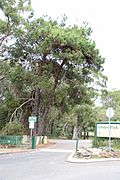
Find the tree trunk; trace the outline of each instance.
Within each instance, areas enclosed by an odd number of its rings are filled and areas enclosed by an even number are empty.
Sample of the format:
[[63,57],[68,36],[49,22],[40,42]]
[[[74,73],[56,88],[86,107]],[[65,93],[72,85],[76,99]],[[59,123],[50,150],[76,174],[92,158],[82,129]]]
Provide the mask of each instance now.
[[45,112],[41,113],[41,117],[39,122],[38,123],[38,134],[41,135],[46,135],[47,133],[46,134],[46,129],[48,121],[47,122],[47,117],[49,110],[49,106],[48,104],[44,111]]
[[74,126],[72,139],[74,140],[78,138],[78,127],[76,126]]
[[83,139],[86,139],[86,128],[84,126],[83,131]]
[[53,135],[54,125],[54,120],[52,120],[50,130],[50,134]]

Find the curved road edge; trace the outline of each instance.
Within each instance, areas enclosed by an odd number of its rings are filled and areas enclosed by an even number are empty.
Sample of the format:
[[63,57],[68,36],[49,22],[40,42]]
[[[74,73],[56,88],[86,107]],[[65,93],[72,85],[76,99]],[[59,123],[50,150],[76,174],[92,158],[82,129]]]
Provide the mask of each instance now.
[[116,161],[120,161],[120,158],[108,158],[94,159],[82,159],[78,158],[80,159],[72,157],[74,156],[75,152],[71,153],[73,154],[70,154],[66,161],[72,163],[86,163],[99,162],[103,162]]

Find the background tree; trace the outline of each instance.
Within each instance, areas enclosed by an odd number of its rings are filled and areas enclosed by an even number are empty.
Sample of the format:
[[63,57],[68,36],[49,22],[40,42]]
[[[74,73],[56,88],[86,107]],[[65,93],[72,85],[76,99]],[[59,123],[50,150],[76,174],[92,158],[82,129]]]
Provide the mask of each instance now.
[[18,27],[19,26],[21,26],[25,20],[25,18],[22,17],[26,15],[26,20],[31,17],[32,17],[33,11],[31,9],[30,4],[30,0],[11,0],[1,0],[0,3],[0,16],[1,14],[0,23],[0,55],[5,57],[6,53],[6,47],[14,42],[14,34]]
[[101,98],[102,100],[102,104],[104,109],[106,110],[108,107],[112,107],[113,108],[115,112],[113,117],[112,120],[115,121],[119,121],[120,119],[120,90],[111,90],[113,91],[109,91],[107,92],[102,94],[102,98]]

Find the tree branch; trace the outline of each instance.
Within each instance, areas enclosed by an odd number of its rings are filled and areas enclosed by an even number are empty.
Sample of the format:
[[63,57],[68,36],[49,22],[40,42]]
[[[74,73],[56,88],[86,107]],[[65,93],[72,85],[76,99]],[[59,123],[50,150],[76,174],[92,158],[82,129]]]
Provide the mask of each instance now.
[[19,109],[23,106],[29,102],[35,100],[32,98],[28,100],[23,103],[18,107],[17,107],[13,113],[12,114],[9,122],[11,123],[14,116]]
[[65,65],[67,61],[66,57],[62,62],[60,66],[60,68],[57,74],[55,81],[54,87],[53,90],[54,88],[54,92],[58,84],[58,81],[60,77],[62,69],[64,65],[64,63]]
[[5,76],[1,77],[3,76],[0,76],[0,81],[4,80],[5,78]]

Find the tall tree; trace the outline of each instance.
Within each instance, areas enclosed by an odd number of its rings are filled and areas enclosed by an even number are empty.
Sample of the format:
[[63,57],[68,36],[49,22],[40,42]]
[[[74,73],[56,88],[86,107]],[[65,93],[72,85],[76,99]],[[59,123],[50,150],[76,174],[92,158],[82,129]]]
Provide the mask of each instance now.
[[[73,107],[79,104],[91,104],[91,99],[95,97],[95,89],[92,84],[104,85],[104,79],[105,79],[102,73],[103,69],[104,59],[100,56],[99,51],[96,47],[95,42],[91,40],[90,36],[91,32],[90,28],[85,26],[81,27],[75,26],[66,26],[64,19],[60,25],[57,21],[53,21],[49,18],[47,19],[43,18],[33,19],[33,15],[28,0],[24,1],[20,1],[10,0],[9,5],[7,0],[3,0],[0,5],[4,18],[1,19],[0,33],[1,41],[1,55],[3,58],[9,65],[10,69],[6,76],[9,82],[9,89],[5,92],[9,92],[11,99],[15,100],[13,109],[12,107],[13,112],[10,111],[11,114],[15,114],[20,116],[27,121],[28,116],[31,114],[38,116],[38,120],[37,125],[39,134],[46,134],[46,129],[49,124],[48,116],[52,107],[56,107],[61,113],[69,112]],[[4,102],[10,102],[8,97],[4,95]],[[24,113],[19,113],[19,111],[25,104]],[[2,74],[0,78],[4,78]],[[27,101],[23,101],[25,97]],[[25,117],[25,111],[27,115]]]
[[[102,80],[102,75],[104,59],[100,56],[95,44],[90,38],[91,29],[86,27],[80,27],[80,28],[76,26],[72,27],[67,27],[57,23],[57,22],[50,19],[46,19],[40,18],[29,22],[26,22],[24,28],[19,29],[19,33],[15,33],[15,44],[9,48],[9,56],[12,57],[11,61],[15,60],[21,65],[25,64],[25,69],[33,72],[36,77],[35,81],[33,83],[36,97],[37,96],[35,104],[39,105],[39,101],[41,102],[40,109],[40,113],[41,119],[45,127],[48,113],[51,106],[55,105],[56,99],[59,95],[58,92],[63,83],[66,87],[68,100],[72,104],[79,104],[80,100],[84,102],[89,100],[85,94],[89,92],[87,89],[91,89],[91,84],[101,77]],[[61,99],[58,104],[61,105],[66,97],[60,97]],[[41,97],[41,101],[37,99]],[[41,96],[37,97],[39,93]]]

